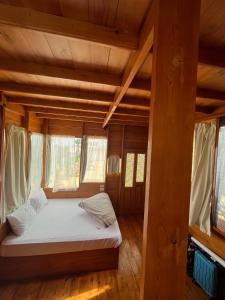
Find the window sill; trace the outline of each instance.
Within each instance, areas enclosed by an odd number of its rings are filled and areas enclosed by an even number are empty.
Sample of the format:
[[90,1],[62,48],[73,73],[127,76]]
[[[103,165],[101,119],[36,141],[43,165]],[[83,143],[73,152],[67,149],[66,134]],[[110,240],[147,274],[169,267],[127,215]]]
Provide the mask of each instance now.
[[189,227],[189,231],[190,235],[197,239],[200,242],[209,249],[219,256],[224,260],[225,260],[225,239],[221,236],[220,236],[213,231],[212,230],[211,236],[209,236],[206,234],[200,231],[199,227],[195,225],[196,226]]

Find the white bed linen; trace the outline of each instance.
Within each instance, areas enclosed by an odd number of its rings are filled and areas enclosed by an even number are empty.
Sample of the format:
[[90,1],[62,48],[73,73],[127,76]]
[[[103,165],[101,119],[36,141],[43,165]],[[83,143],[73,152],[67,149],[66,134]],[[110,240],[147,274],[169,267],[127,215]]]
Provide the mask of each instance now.
[[81,199],[52,199],[36,217],[28,230],[21,236],[16,236],[12,234],[8,235],[3,241],[0,247],[0,256],[23,256],[44,255],[48,254],[70,252],[108,248],[115,248],[119,246],[122,240],[120,230],[117,221],[107,228],[102,224],[96,222],[96,220],[89,215],[81,208],[78,205]]

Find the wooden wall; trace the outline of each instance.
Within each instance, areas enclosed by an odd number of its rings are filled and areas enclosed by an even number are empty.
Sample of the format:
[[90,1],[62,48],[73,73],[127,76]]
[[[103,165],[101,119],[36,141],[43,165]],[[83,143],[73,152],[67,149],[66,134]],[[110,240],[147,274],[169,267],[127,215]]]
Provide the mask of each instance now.
[[122,160],[122,173],[119,175],[106,175],[106,189],[111,199],[115,209],[117,213],[122,215],[127,214],[139,214],[143,213],[144,209],[145,189],[145,183],[141,184],[136,184],[133,188],[128,188],[124,187],[125,170],[126,152],[139,153],[146,153],[147,149],[147,141],[148,129],[144,127],[126,126],[114,125],[110,125],[108,135],[108,156],[113,155],[119,155]]
[[34,113],[27,113],[21,105],[14,104],[10,104],[6,103],[8,104],[4,107],[4,126],[11,124],[16,125],[14,126],[22,127],[26,128],[28,132],[33,132],[42,133],[43,121],[42,119],[38,119]]

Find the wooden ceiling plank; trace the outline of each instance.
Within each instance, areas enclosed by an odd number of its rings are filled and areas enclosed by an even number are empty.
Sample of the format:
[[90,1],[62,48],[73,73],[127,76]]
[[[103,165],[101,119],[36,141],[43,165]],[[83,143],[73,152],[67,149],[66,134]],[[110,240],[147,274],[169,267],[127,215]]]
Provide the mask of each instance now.
[[[122,82],[120,87],[118,87],[115,94],[113,103],[110,106],[109,112],[107,114],[103,124],[103,128],[106,126],[128,89],[135,76],[139,70],[148,54],[152,47],[153,43],[153,20],[154,14],[152,4],[151,6],[145,22],[141,31],[137,51],[131,55],[127,65],[124,72]],[[150,91],[150,84],[149,89]]]
[[66,37],[73,40],[79,39],[105,46],[121,48],[131,50],[137,49],[137,36],[121,32],[117,29],[114,29],[72,19],[45,13],[28,8],[24,7],[17,7],[9,5],[0,4],[0,24],[8,25],[16,27],[23,28],[36,31],[50,34],[63,37]]

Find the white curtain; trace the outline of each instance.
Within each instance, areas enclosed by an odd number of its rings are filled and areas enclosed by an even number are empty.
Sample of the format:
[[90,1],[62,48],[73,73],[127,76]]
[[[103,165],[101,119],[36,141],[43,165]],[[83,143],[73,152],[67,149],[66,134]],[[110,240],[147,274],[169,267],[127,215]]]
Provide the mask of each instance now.
[[28,188],[29,194],[32,194],[36,192],[41,186],[42,177],[43,173],[43,134],[33,133],[29,135],[29,171],[28,184]]
[[46,172],[47,180],[46,179],[47,186],[53,188],[53,191],[72,190],[76,190],[79,186],[80,164],[81,142],[81,138],[58,136],[48,136],[47,143],[47,168]]
[[208,123],[200,123],[195,125],[194,140],[193,150],[192,173],[191,197],[190,201],[190,205],[189,224],[194,225],[196,224],[200,226],[200,230],[210,235],[211,234],[210,225],[211,201],[213,178],[214,154],[216,126],[215,122]]
[[223,126],[221,126],[219,130],[218,147],[217,159],[216,172],[216,178],[215,199],[215,207],[214,222],[219,229],[225,230],[225,213],[224,215],[225,209],[225,133],[224,118],[223,120]]
[[83,162],[83,172],[82,181],[85,182],[104,182],[105,180],[106,163],[107,147],[107,141],[105,138],[89,137],[88,136],[86,143],[85,158]]
[[2,221],[4,221],[6,215],[12,212],[17,208],[21,206],[27,199],[27,188],[26,173],[25,169],[26,165],[25,160],[26,142],[26,138],[25,129],[12,125],[8,125],[6,129],[6,141],[4,165],[4,186],[2,206],[1,210],[2,214]]
[[121,165],[121,161],[119,155],[110,155],[108,158],[107,169],[107,173],[112,175],[116,174],[120,174]]

